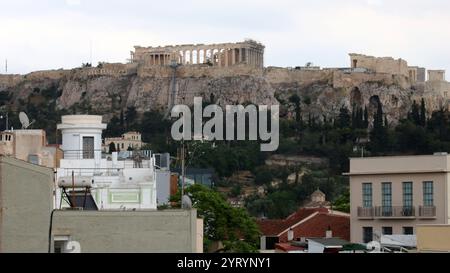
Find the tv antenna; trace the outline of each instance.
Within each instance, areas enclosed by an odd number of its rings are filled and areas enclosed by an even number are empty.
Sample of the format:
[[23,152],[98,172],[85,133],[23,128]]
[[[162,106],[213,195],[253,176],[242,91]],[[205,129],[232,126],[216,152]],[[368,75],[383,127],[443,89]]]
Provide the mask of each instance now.
[[28,116],[24,112],[20,112],[19,115],[19,119],[22,125],[22,129],[26,129],[32,124],[36,121],[34,120],[30,123]]

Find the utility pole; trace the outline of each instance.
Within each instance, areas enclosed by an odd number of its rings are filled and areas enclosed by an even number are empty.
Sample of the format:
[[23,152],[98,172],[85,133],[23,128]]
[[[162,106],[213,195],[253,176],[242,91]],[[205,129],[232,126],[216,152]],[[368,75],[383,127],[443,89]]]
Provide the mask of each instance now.
[[182,177],[181,194],[181,208],[184,208],[183,199],[184,194],[185,176],[185,153],[184,138],[182,141],[181,155],[182,161]]
[[92,53],[93,49],[92,42],[92,37],[90,40],[90,63],[93,68],[92,56],[93,54]]

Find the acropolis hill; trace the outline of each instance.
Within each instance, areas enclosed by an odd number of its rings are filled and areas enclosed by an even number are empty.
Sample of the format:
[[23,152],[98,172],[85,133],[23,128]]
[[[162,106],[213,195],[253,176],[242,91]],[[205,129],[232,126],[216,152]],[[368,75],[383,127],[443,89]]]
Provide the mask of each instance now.
[[[407,61],[388,57],[380,58],[358,54],[350,54],[348,67],[338,68],[322,68],[310,65],[287,68],[264,66],[264,45],[251,39],[236,43],[205,44],[146,47],[136,46],[132,52],[128,63],[101,63],[96,67],[77,68],[69,70],[56,70],[32,72],[26,75],[0,75],[0,94],[15,105],[27,100],[41,101],[39,91],[53,87],[59,89],[57,102],[58,108],[70,108],[76,105],[90,105],[95,113],[104,114],[107,119],[129,106],[135,106],[139,113],[154,109],[166,110],[173,104],[193,104],[193,96],[203,96],[205,101],[213,98],[217,104],[227,104],[253,102],[259,104],[286,103],[292,94],[297,93],[302,100],[302,112],[318,116],[336,116],[342,106],[367,106],[371,115],[380,101],[389,120],[394,122],[406,116],[414,99],[419,102],[424,97],[429,112],[442,108],[449,108],[448,95],[450,91],[450,83],[446,81],[443,70],[427,70],[421,67],[408,65]],[[285,113],[289,115],[291,109],[285,108]],[[2,101],[0,105],[6,106],[7,101]]]

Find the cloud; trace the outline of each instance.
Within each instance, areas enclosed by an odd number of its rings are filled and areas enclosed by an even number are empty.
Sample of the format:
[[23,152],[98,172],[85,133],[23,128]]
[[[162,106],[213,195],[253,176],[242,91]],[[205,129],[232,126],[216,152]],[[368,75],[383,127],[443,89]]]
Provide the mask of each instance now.
[[81,0],[65,0],[66,4],[69,6],[77,6],[81,5]]
[[349,65],[347,53],[356,52],[379,56],[390,56],[406,59],[410,64],[434,68],[450,69],[450,57],[446,49],[450,47],[450,34],[444,26],[450,25],[450,4],[446,1],[432,0],[428,2],[399,0],[387,2],[380,0],[341,0],[292,1],[288,0],[268,1],[249,1],[229,0],[226,4],[202,0],[193,0],[188,3],[171,0],[161,2],[105,0],[89,1],[89,5],[77,0],[60,1],[58,6],[51,0],[43,6],[35,1],[20,0],[9,2],[0,9],[0,60],[8,58],[10,71],[17,73],[26,73],[34,70],[73,67],[90,60],[90,43],[92,39],[93,61],[124,62],[135,45],[154,46],[170,44],[207,43],[240,41],[248,37],[261,41],[266,45],[265,65],[290,66],[302,65],[310,61],[323,67],[340,67]]

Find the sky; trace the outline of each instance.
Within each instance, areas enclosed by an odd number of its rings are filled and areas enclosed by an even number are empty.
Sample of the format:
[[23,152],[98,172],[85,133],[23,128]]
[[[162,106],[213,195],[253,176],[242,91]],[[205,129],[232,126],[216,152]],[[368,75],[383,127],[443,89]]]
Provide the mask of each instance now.
[[38,70],[80,67],[81,63],[92,62],[95,66],[99,61],[112,62],[126,62],[134,45],[147,46],[182,44],[236,42],[249,38],[262,42],[265,46],[265,65],[285,67],[301,66],[309,62],[322,67],[350,67],[348,53],[360,53],[375,56],[390,56],[407,60],[409,65],[416,65],[432,69],[445,69],[450,71],[450,1],[442,0],[295,0],[238,0],[216,1],[193,0],[189,1],[158,0],[0,0],[0,73],[5,73],[5,60],[8,59],[8,73],[27,73]]

